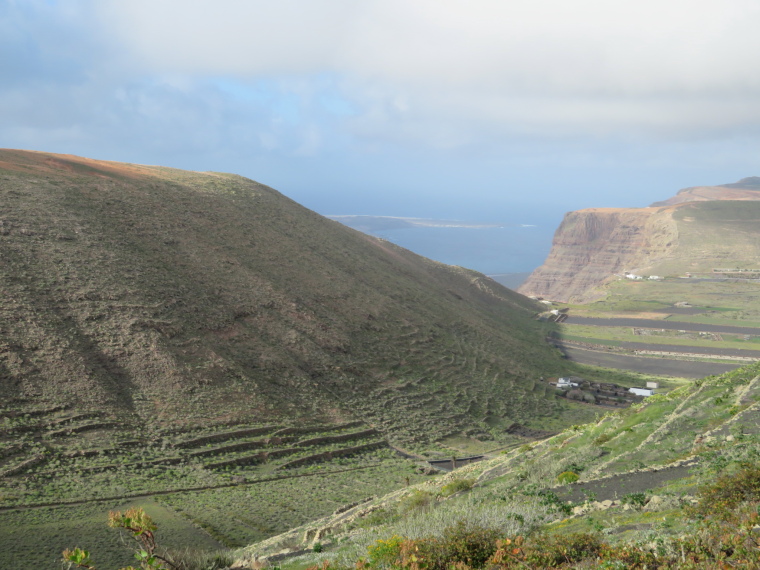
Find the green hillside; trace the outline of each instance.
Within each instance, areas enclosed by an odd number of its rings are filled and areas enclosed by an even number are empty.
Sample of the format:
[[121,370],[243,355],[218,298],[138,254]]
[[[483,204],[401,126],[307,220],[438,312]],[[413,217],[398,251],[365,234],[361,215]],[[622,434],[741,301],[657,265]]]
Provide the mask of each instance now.
[[165,530],[164,539],[171,548],[235,548],[276,535],[341,508],[430,478],[414,457],[440,458],[510,448],[595,417],[603,408],[557,396],[548,378],[570,374],[630,385],[641,379],[568,363],[544,339],[557,326],[534,318],[542,307],[476,272],[437,263],[319,216],[264,185],[230,174],[192,172],[31,152],[0,150],[0,554],[0,567],[57,567],[62,548],[77,546],[99,551],[100,568],[129,564],[129,554],[104,524],[110,509],[147,508]]
[[[755,364],[718,377],[709,377],[663,395],[651,397],[636,406],[604,415],[595,422],[571,427],[559,435],[380,498],[237,552],[241,562],[277,554],[282,568],[302,568],[310,564],[344,567],[361,557],[380,568],[383,560],[399,560],[401,567],[414,568],[408,554],[415,552],[434,569],[465,561],[467,567],[542,568],[756,568],[760,558],[755,536],[760,498],[760,469],[758,465],[760,402],[760,365]],[[485,563],[498,549],[497,540],[511,539],[513,557]],[[320,541],[321,555],[308,552]]]
[[669,259],[653,266],[650,272],[660,275],[682,275],[687,272],[711,274],[714,269],[760,269],[758,264],[760,243],[758,237],[760,218],[760,202],[752,201],[730,201],[718,200],[684,204],[673,212],[673,218],[677,221],[678,235],[678,249]]
[[323,218],[265,186],[239,176],[110,163],[40,153],[0,151],[2,327],[0,346],[0,387],[4,401],[32,409],[63,405],[107,411],[125,421],[157,426],[276,421],[340,422],[360,419],[406,440],[427,440],[470,430],[474,436],[561,412],[562,407],[537,379],[561,366],[560,358],[543,343],[544,330],[532,319],[536,309],[531,302],[478,273],[436,263]]

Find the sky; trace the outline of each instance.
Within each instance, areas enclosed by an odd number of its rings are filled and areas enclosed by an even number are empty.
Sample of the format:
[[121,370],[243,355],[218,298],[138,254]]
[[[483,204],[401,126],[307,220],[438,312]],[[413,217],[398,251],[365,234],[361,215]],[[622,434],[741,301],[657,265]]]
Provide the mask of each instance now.
[[215,0],[0,0],[0,145],[128,162],[238,173],[268,185],[324,215],[364,214],[532,224],[553,231],[565,211],[589,207],[639,207],[671,196],[680,188],[731,182],[760,172],[760,2],[749,0]]

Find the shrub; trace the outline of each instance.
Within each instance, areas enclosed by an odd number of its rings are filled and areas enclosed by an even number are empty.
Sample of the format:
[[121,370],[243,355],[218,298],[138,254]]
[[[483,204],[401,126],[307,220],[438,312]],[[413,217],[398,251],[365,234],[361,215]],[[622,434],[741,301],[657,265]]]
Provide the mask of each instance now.
[[374,568],[387,568],[399,565],[401,554],[401,546],[404,541],[402,537],[396,535],[386,540],[378,540],[373,544],[368,547],[368,557],[367,562]]
[[621,499],[621,504],[628,505],[637,509],[641,509],[646,505],[647,501],[647,497],[645,493],[631,493],[624,495]]
[[582,533],[574,533],[566,535],[540,535],[535,538],[529,552],[526,552],[525,560],[529,567],[544,568],[576,563],[588,558],[597,558],[602,551],[604,545],[596,534]]
[[[596,567],[602,557],[609,548],[597,535],[585,533],[575,533],[567,535],[538,535],[528,542],[522,537],[497,541],[497,548],[492,556],[487,562],[487,567],[496,569],[529,568],[575,568],[577,563],[586,562],[592,562],[593,566],[587,564],[582,567]],[[608,565],[607,568],[615,568],[617,565]],[[622,568],[635,567],[623,565]]]
[[698,498],[698,503],[691,511],[701,518],[711,517],[720,520],[728,521],[733,519],[733,513],[742,503],[760,504],[760,467],[754,465],[745,467],[735,473],[722,475],[713,483],[701,489]]
[[[157,527],[148,514],[142,508],[133,508],[123,512],[110,512],[108,523],[109,527],[124,529],[130,533],[138,545],[134,555],[143,570],[219,570],[228,567],[233,562],[230,556],[225,552],[207,553],[202,553],[187,551],[177,551],[169,553],[157,554],[159,549],[154,536]],[[95,570],[89,552],[78,547],[71,550],[67,549],[62,552],[63,561],[69,568],[74,567]],[[121,570],[136,570],[133,566]]]
[[612,436],[608,434],[603,434],[594,439],[593,443],[598,446],[602,445],[605,443],[609,442],[612,438]]
[[418,490],[414,490],[413,492],[402,498],[399,502],[399,511],[402,513],[408,513],[416,511],[426,510],[430,507],[434,497],[430,492]]
[[413,552],[418,562],[428,570],[448,570],[453,565],[460,565],[464,564],[472,568],[481,568],[496,551],[496,542],[500,535],[497,530],[480,527],[473,527],[461,521],[455,525],[446,529],[442,537],[438,539],[429,539],[414,541],[413,548],[402,548],[402,554]]
[[441,496],[446,497],[450,496],[458,492],[463,491],[469,490],[473,487],[475,483],[475,479],[455,479],[441,488],[440,493]]
[[566,471],[561,473],[557,477],[557,481],[562,484],[568,484],[573,483],[579,480],[579,475],[572,471]]

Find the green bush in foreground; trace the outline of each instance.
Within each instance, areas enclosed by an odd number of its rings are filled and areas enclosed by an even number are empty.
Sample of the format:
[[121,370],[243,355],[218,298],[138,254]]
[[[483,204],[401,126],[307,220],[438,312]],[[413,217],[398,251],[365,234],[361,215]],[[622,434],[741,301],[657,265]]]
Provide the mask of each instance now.
[[[134,508],[123,512],[110,512],[108,523],[109,527],[125,529],[130,532],[139,545],[134,557],[139,561],[141,569],[150,570],[173,570],[177,567],[156,552],[157,546],[154,533],[158,528],[144,509]],[[63,555],[64,562],[69,562],[69,567],[73,566],[94,570],[96,566],[92,565],[89,552],[78,547],[73,550],[64,550]],[[135,570],[132,565],[122,570]]]

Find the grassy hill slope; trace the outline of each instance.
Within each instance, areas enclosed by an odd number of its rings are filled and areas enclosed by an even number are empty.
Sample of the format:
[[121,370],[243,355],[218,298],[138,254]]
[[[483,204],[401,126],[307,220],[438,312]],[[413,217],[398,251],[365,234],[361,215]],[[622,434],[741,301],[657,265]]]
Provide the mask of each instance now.
[[436,263],[321,217],[267,187],[239,176],[124,164],[34,152],[4,150],[0,152],[0,315],[0,390],[7,407],[23,410],[63,405],[104,410],[122,422],[159,426],[271,421],[331,423],[361,419],[405,441],[437,439],[453,432],[487,436],[517,421],[535,424],[563,407],[537,378],[563,368],[559,357],[545,345],[531,302],[478,273]]
[[[497,550],[496,539],[510,538],[517,548],[497,566],[507,568],[636,568],[682,568],[757,567],[759,558],[756,539],[760,486],[758,455],[760,404],[760,365],[754,364],[718,377],[708,377],[626,409],[607,414],[590,424],[575,426],[537,444],[527,445],[487,461],[467,466],[430,481],[370,501],[239,551],[236,558],[246,563],[256,557],[279,556],[278,566],[288,569],[331,561],[325,567],[346,567],[362,555],[379,568],[382,551],[392,558],[399,555],[400,537],[417,541],[406,546],[434,568],[448,568],[455,562],[466,562],[470,568],[495,567],[484,562]],[[322,554],[309,552],[318,541]],[[414,567],[408,557],[401,567]]]

